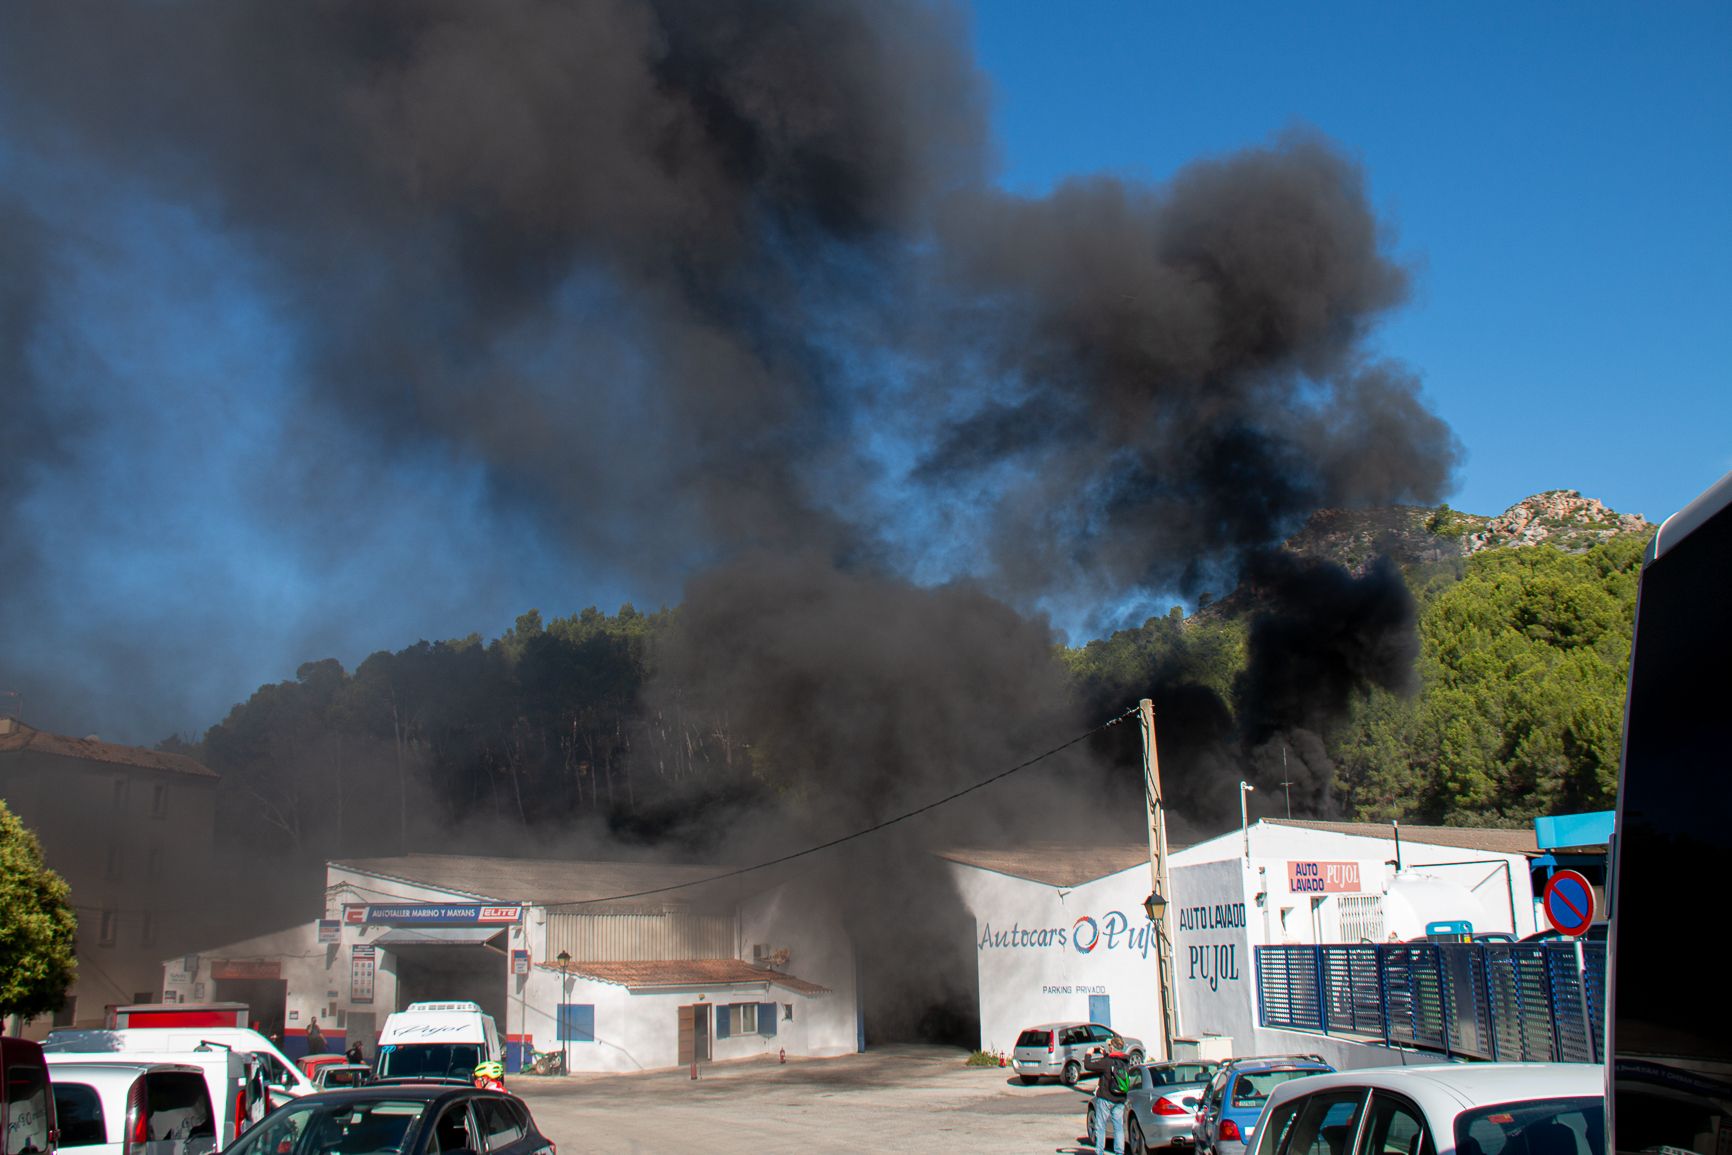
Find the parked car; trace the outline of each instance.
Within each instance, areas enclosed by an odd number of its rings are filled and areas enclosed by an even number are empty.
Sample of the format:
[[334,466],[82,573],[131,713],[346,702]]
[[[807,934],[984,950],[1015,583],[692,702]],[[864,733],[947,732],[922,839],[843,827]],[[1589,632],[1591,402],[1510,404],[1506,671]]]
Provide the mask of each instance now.
[[1122,1040],[1126,1054],[1133,1066],[1142,1063],[1146,1050],[1141,1040],[1116,1034],[1110,1027],[1096,1023],[1071,1022],[1042,1024],[1022,1031],[1013,1050],[1013,1066],[1022,1083],[1031,1084],[1045,1078],[1056,1078],[1067,1086],[1074,1086],[1086,1072],[1089,1060],[1105,1050],[1110,1040],[1116,1037]]
[[[1193,1141],[1193,1121],[1208,1083],[1220,1064],[1213,1061],[1180,1061],[1148,1063],[1132,1069],[1131,1087],[1127,1101],[1125,1150],[1133,1155],[1140,1155],[1147,1150],[1190,1145]],[[1091,1144],[1097,1144],[1091,1103],[1085,1110],[1085,1131]]]
[[203,1069],[195,1064],[124,1061],[56,1062],[52,1073],[52,1088],[60,1132],[59,1148],[77,1155],[207,1155],[219,1148],[218,1116]]
[[538,1130],[525,1103],[507,1093],[438,1083],[399,1083],[316,1093],[285,1103],[225,1151],[223,1155],[447,1155],[458,1152],[484,1152],[488,1155],[556,1155],[554,1143]]
[[372,1068],[366,1064],[338,1063],[321,1065],[315,1072],[314,1079],[316,1085],[321,1091],[345,1087],[363,1086],[372,1081]]
[[307,1074],[295,1065],[266,1037],[251,1028],[225,1026],[151,1026],[101,1030],[57,1028],[50,1032],[43,1044],[44,1051],[89,1053],[114,1052],[176,1052],[193,1051],[218,1046],[254,1055],[263,1067],[266,1081],[278,1099],[309,1093],[316,1089]]
[[5,1151],[19,1155],[51,1154],[55,1150],[57,1126],[44,1053],[38,1043],[20,1038],[0,1037],[0,1134],[5,1136]]
[[1204,1155],[1244,1155],[1256,1131],[1258,1118],[1269,1095],[1276,1087],[1287,1081],[1333,1072],[1334,1068],[1314,1055],[1301,1056],[1249,1057],[1226,1061],[1212,1079],[1196,1117],[1193,1134],[1197,1150]]
[[1594,1064],[1469,1064],[1368,1068],[1315,1076],[1276,1087],[1269,1096],[1255,1142],[1255,1155],[1480,1155],[1605,1155],[1604,1068]]
[[1597,922],[1589,925],[1585,933],[1579,936],[1571,936],[1552,928],[1544,929],[1523,937],[1520,942],[1525,943],[1568,942],[1573,937],[1579,937],[1584,942],[1606,943],[1608,936],[1609,922]]
[[48,1051],[45,1056],[53,1083],[60,1084],[64,1069],[78,1068],[83,1073],[97,1067],[135,1069],[142,1065],[187,1066],[199,1072],[207,1089],[218,1148],[235,1139],[270,1111],[271,1100],[260,1061],[253,1055],[217,1046],[198,1051],[128,1052],[87,1053]]

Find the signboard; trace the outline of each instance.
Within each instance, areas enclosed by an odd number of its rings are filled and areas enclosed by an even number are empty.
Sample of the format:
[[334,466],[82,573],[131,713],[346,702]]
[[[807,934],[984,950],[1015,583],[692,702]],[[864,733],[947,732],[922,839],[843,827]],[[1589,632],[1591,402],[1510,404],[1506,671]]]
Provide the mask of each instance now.
[[1289,887],[1292,893],[1318,894],[1362,892],[1359,862],[1290,861],[1287,863]]
[[1559,870],[1553,874],[1545,886],[1542,897],[1542,905],[1548,920],[1554,928],[1566,935],[1579,936],[1585,933],[1593,922],[1595,911],[1595,899],[1591,883],[1583,874],[1572,870]]
[[531,970],[530,951],[513,949],[512,954],[511,974],[516,975],[528,975]]
[[240,960],[213,960],[211,964],[211,976],[213,980],[245,981],[274,980],[281,978],[281,964],[279,960],[244,959]]
[[370,924],[405,925],[492,925],[513,924],[521,921],[523,908],[519,905],[397,903],[387,904],[345,905],[343,922],[351,925]]
[[374,1000],[376,950],[372,945],[356,945],[352,947],[350,981],[350,1003],[370,1006]]
[[341,923],[334,919],[319,919],[318,924],[318,942],[322,944],[332,944],[341,942]]

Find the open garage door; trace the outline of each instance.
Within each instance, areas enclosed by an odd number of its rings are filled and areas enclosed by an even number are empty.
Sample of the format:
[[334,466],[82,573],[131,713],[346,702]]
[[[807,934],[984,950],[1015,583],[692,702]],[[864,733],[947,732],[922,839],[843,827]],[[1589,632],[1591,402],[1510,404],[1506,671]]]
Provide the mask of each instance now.
[[376,946],[389,953],[395,962],[398,1010],[418,1001],[472,1001],[493,1018],[504,1034],[509,976],[503,928],[413,928],[397,927],[374,940]]

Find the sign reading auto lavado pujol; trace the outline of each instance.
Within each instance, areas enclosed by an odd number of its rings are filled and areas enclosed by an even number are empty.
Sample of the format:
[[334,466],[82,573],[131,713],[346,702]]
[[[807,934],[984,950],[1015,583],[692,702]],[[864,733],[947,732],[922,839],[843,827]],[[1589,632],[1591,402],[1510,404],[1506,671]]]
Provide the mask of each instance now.
[[1360,863],[1356,862],[1288,861],[1289,891],[1296,893],[1326,894],[1331,893],[1359,893],[1361,889]]

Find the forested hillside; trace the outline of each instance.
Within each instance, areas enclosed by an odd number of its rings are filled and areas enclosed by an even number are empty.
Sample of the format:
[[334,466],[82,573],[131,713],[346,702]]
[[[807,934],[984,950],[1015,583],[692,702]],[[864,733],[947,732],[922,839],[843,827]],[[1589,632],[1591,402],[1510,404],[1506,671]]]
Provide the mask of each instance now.
[[[1326,558],[1360,571],[1394,562],[1415,599],[1418,651],[1410,686],[1355,695],[1341,715],[1307,729],[1274,733],[1247,722],[1247,649],[1260,613],[1254,587],[1245,586],[1188,618],[1174,612],[1056,655],[1055,686],[1068,685],[1077,717],[1096,723],[1145,695],[1155,697],[1174,804],[1205,825],[1236,809],[1236,780],[1258,781],[1265,814],[1291,793],[1295,814],[1475,824],[1520,824],[1543,812],[1610,807],[1615,788],[1623,694],[1639,563],[1651,528],[1565,494],[1530,498],[1522,515],[1483,519],[1444,509],[1320,515],[1288,547],[1299,558]],[[374,655],[349,672],[332,659],[303,665],[294,680],[263,687],[205,735],[195,752],[223,775],[223,829],[244,844],[301,858],[448,847],[459,824],[470,841],[549,841],[586,830],[619,841],[703,843],[704,828],[757,803],[800,798],[808,769],[774,736],[740,732],[730,711],[653,678],[679,609],[642,614],[628,605],[612,616],[593,609],[551,621],[530,610],[502,638],[428,642]],[[1123,726],[1096,751],[1134,777],[1134,730]]]

